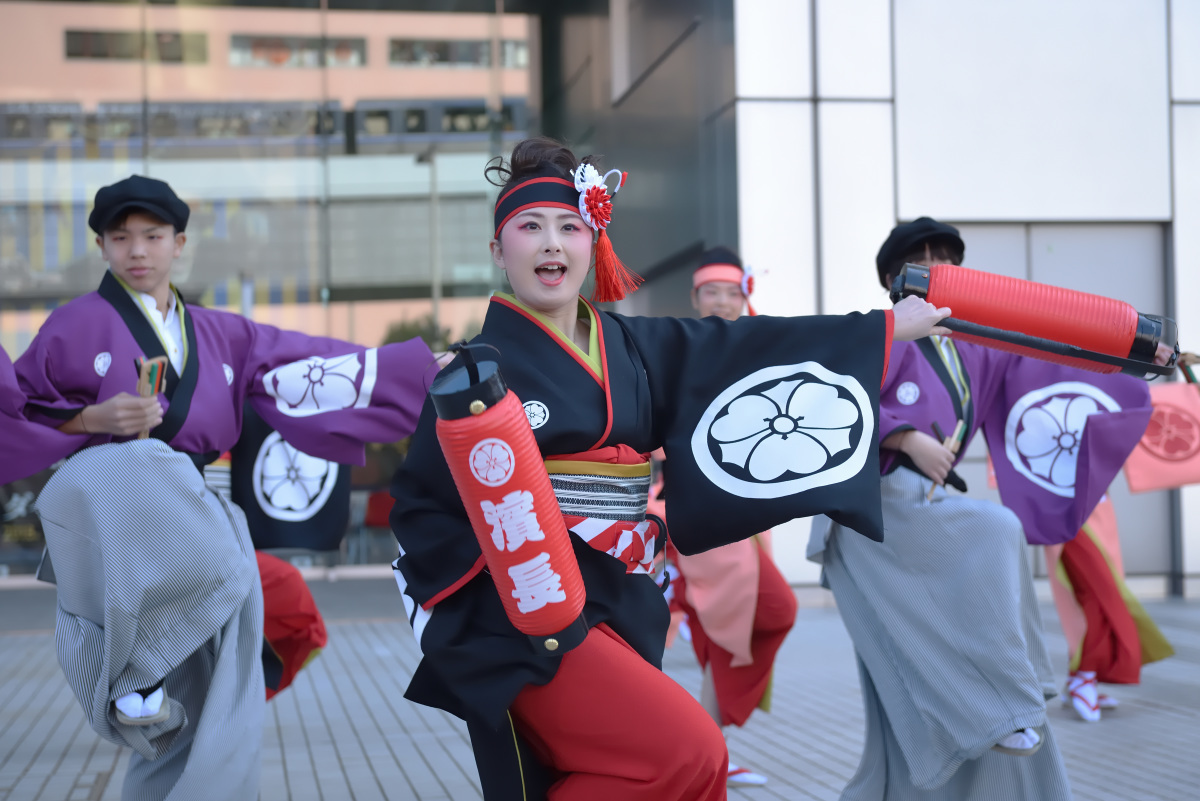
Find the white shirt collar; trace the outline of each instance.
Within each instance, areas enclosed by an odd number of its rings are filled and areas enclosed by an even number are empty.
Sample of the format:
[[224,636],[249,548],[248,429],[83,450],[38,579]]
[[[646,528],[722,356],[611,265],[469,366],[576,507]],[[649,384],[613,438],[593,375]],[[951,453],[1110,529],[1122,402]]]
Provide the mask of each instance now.
[[175,293],[171,290],[168,297],[168,307],[165,315],[159,312],[156,299],[148,293],[137,291],[136,294],[143,305],[151,316],[156,318],[158,322],[163,323],[169,322],[176,313],[176,309],[177,303]]
[[184,338],[181,320],[177,312],[177,300],[174,290],[170,290],[167,311],[165,316],[158,311],[157,303],[153,296],[147,293],[135,291],[135,295],[144,308],[151,323],[159,334],[169,359],[177,374],[182,374],[184,363]]

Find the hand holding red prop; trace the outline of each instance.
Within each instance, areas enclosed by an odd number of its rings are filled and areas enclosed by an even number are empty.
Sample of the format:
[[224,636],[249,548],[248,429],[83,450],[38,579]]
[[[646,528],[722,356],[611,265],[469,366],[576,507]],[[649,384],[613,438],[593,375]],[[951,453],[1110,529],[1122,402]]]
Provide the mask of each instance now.
[[437,436],[506,613],[513,625],[529,637],[534,648],[545,656],[559,656],[581,643],[589,631],[582,614],[586,593],[576,557],[529,421],[517,396],[506,387],[495,362],[475,363],[468,349],[462,352],[465,364],[438,377],[429,391],[438,417]]

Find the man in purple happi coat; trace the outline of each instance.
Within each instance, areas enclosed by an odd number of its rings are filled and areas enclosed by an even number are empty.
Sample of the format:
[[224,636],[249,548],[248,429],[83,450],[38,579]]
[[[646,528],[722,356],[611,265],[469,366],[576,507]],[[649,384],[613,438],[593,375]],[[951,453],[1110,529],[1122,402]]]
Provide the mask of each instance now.
[[[257,799],[264,697],[262,666],[262,595],[244,514],[204,486],[201,468],[237,443],[246,401],[299,452],[341,463],[364,463],[366,442],[391,442],[411,434],[437,363],[420,339],[375,349],[258,324],[237,315],[188,305],[170,282],[171,268],[185,246],[189,208],[166,183],[136,175],[99,190],[89,222],[108,267],[98,289],[53,311],[13,371],[6,354],[0,364],[0,482],[29,475],[83,447],[54,474],[37,502],[58,582],[57,646],[60,663],[93,728],[111,741],[133,748],[123,795],[124,799]],[[166,357],[165,385],[159,395],[138,396],[138,361]],[[299,470],[277,479],[295,484],[291,505],[317,504],[321,488]]]
[[[1056,694],[1025,545],[1061,542],[1074,537],[1140,438],[1150,416],[1149,394],[1143,381],[1127,376],[1094,373],[939,337],[894,344],[881,396],[880,425],[884,543],[871,543],[827,519],[816,519],[808,556],[821,564],[856,649],[867,717],[867,740],[859,769],[842,795],[845,801],[897,798],[945,801],[1070,801],[1070,791],[1062,759],[1046,720],[1046,699]],[[895,227],[876,259],[880,281],[887,289],[904,264],[961,263],[965,247],[956,229],[926,217]],[[982,430],[992,454],[1004,507],[948,492],[945,486],[976,432]]]
[[[361,464],[365,458],[364,441],[396,441],[412,431],[435,363],[434,357],[419,338],[376,349],[257,324],[239,315],[187,305],[170,282],[170,268],[185,246],[188,208],[163,181],[134,176],[97,192],[97,204],[89,219],[109,267],[98,289],[54,310],[16,366],[21,388],[28,397],[27,417],[67,432],[91,435],[88,444],[128,440],[144,429],[197,461],[211,460],[237,443],[243,402],[248,399],[263,418],[300,451],[334,461]],[[166,354],[169,359],[165,391],[152,400],[135,397],[138,375],[134,360]]]

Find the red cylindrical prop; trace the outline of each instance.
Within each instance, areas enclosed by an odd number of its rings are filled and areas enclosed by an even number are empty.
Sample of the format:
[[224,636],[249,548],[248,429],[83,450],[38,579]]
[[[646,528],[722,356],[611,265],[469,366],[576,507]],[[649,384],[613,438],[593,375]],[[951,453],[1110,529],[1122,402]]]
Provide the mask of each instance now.
[[[936,306],[949,306],[953,311],[953,319],[1075,347],[1109,356],[1151,363],[1164,331],[1161,319],[1142,315],[1128,303],[1101,296],[946,264],[938,264],[925,269],[910,265],[906,268],[904,294],[918,294]],[[1123,367],[1066,355],[1051,354],[1039,349],[962,332],[954,332],[953,338],[1097,372],[1119,373]]]
[[930,290],[926,299],[936,306],[951,306],[957,318],[993,327],[1011,330],[1116,356],[1128,356],[1137,331],[1138,311],[1128,303],[1104,297],[1014,278],[944,264],[931,267]]
[[523,408],[516,395],[505,387],[493,362],[477,365],[490,377],[473,381],[464,367],[436,382],[431,392],[438,415],[437,436],[508,617],[544,653],[561,653],[581,642],[587,631],[582,615],[586,593],[574,551],[537,444]]

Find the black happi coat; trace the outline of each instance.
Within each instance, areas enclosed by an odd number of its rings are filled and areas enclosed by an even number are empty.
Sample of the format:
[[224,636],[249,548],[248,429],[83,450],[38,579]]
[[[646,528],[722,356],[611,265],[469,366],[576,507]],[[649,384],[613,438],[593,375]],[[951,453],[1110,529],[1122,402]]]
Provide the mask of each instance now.
[[[310,456],[290,444],[257,413],[252,404],[244,405],[242,430],[237,444],[231,449],[230,490],[232,498],[245,513],[252,542],[256,550],[299,548],[322,552],[338,550],[346,532],[349,515],[351,466]],[[280,487],[303,495],[283,496],[287,501],[308,500],[308,506],[279,505],[275,494]],[[299,471],[299,478],[290,477],[291,470]]]
[[[570,454],[621,444],[645,454],[664,446],[671,469],[666,478],[672,501],[667,522],[674,542],[683,553],[695,553],[745,538],[794,518],[824,513],[874,539],[882,539],[877,439],[879,391],[890,343],[890,312],[817,317],[717,319],[635,318],[596,311],[604,375],[597,377],[562,339],[517,305],[498,295],[492,299],[481,334],[472,343],[496,348],[475,350],[478,359],[496,359],[506,382],[524,404],[540,403],[548,417],[533,433],[544,456]],[[405,464],[394,479],[392,524],[401,548],[397,577],[424,657],[406,693],[410,700],[444,709],[462,718],[497,726],[525,684],[547,684],[562,658],[538,655],[507,618],[437,440],[434,409],[427,400]],[[588,595],[584,613],[590,626],[605,622],[650,663],[660,668],[669,616],[660,589],[649,575],[625,573],[625,564],[572,536]]]

